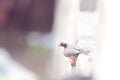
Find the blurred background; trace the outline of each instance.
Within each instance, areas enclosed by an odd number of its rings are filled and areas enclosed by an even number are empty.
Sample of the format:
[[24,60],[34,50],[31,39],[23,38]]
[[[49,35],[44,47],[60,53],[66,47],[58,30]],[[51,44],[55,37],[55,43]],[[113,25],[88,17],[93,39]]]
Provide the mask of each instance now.
[[[73,43],[76,38],[81,37],[82,42],[90,46],[95,47],[97,42],[97,48],[94,49],[99,51],[97,51],[97,58],[95,53],[94,59],[95,63],[94,62],[95,67],[92,66],[93,69],[94,67],[98,76],[97,80],[112,80],[120,78],[119,75],[120,74],[119,67],[119,56],[120,49],[119,51],[120,40],[118,36],[120,32],[119,25],[120,18],[119,4],[119,0],[4,0],[0,0],[0,80],[60,80],[58,79],[50,79],[49,77],[52,75],[57,78],[66,75],[70,71],[68,62],[61,53],[62,53],[62,50],[56,46],[59,42],[64,41],[69,43]],[[62,80],[92,80],[91,71],[91,67],[86,66],[87,62],[85,65],[83,61],[82,68],[79,67],[85,75],[80,77],[80,75],[76,76],[73,75]],[[105,15],[106,21],[105,37],[104,46],[101,42],[104,40],[103,37],[104,33],[103,24],[104,10],[105,6]],[[103,47],[102,57],[100,52]],[[97,61],[98,58],[101,58],[100,62]],[[86,74],[90,74],[89,76],[85,76]],[[101,2],[104,1],[105,5]],[[79,62],[81,62],[81,57]],[[68,71],[65,69],[69,69]]]
[[[0,56],[8,56],[15,61],[16,61],[24,66],[31,72],[33,72],[32,75],[34,75],[36,74],[38,78],[41,78],[43,76],[45,68],[46,62],[49,58],[51,56],[52,50],[52,37],[53,37],[51,32],[52,30],[53,19],[54,7],[54,0],[0,0],[0,48],[1,46]],[[8,73],[6,71],[4,76],[3,74],[1,66],[8,67],[11,71],[11,68],[7,65],[6,65],[7,63],[3,65],[4,62],[1,61],[0,66],[0,80],[24,80],[22,79],[2,79],[5,77],[2,77],[8,75]],[[41,80],[39,79],[23,79],[26,80]],[[14,65],[12,66],[12,62],[9,62],[9,59],[8,61],[11,65],[14,69],[15,66]],[[9,74],[12,75],[12,73]],[[41,79],[44,80],[46,79]],[[19,71],[18,72],[19,74]],[[27,74],[28,76],[28,73]],[[13,75],[14,77],[14,74]]]
[[[65,0],[67,1],[61,0],[0,0],[0,59],[0,80],[51,80],[46,77],[46,75],[49,76],[48,74],[49,74],[56,64],[52,66],[51,58],[55,58],[54,61],[58,61],[57,64],[60,63],[58,67],[64,60],[60,62],[61,58],[58,56],[62,57],[60,51],[55,49],[54,48],[62,40],[69,41],[67,42],[72,41],[70,43],[76,39],[81,36],[83,38],[83,42],[85,41],[85,44],[90,41],[90,44],[94,43],[94,33],[95,35],[94,29],[97,23],[99,10],[97,10],[98,7],[96,6],[98,0],[79,0],[73,1]],[[82,79],[78,77],[75,80],[92,80],[91,76]],[[60,54],[55,57],[57,58],[53,57],[53,53],[58,53]],[[57,70],[64,70],[65,68],[60,69],[56,67]],[[67,80],[74,80],[74,79],[70,78],[72,79],[64,79]],[[79,34],[75,33],[74,34],[75,30]],[[68,35],[72,35],[69,37],[68,39]],[[87,39],[86,42],[84,39]],[[78,27],[81,26],[83,27]],[[61,33],[62,30],[62,35]]]

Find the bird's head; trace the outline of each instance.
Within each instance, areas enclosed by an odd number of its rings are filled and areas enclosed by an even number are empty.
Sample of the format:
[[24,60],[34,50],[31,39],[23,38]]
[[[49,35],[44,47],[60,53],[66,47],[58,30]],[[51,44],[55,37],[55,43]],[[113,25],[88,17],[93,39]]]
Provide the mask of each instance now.
[[61,46],[65,48],[67,47],[67,43],[65,43],[61,42],[60,45]]

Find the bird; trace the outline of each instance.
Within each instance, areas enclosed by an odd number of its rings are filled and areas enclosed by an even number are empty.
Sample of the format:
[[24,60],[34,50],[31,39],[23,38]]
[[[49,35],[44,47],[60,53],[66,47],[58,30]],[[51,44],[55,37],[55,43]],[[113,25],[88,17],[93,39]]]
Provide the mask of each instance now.
[[86,49],[81,48],[75,44],[71,45],[67,43],[61,42],[59,46],[63,47],[64,49],[63,53],[66,58],[67,56],[70,60],[70,61],[72,68],[76,67],[76,62],[79,55],[80,54],[89,55],[90,51],[88,50],[84,50]]

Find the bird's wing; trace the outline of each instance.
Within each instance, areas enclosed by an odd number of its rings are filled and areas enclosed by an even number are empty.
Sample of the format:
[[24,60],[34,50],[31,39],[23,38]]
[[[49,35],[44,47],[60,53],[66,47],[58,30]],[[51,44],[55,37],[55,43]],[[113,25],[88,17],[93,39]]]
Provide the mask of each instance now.
[[80,52],[82,51],[80,47],[76,45],[72,45],[71,48]]
[[85,48],[80,48],[79,46],[75,45],[71,47],[73,48],[73,49],[77,51],[79,51],[79,53],[81,53],[85,55],[89,55],[91,51],[89,49]]
[[63,52],[63,54],[67,57],[75,55],[80,53],[81,52],[71,47],[68,48],[68,49]]

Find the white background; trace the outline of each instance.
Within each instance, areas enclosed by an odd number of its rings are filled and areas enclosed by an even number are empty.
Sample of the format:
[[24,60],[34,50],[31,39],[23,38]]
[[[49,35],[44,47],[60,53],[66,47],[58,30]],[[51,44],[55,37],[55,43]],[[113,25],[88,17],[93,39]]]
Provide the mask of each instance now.
[[102,0],[104,1],[105,13],[105,32],[103,50],[101,55],[100,61],[97,65],[96,63],[97,66],[96,68],[97,74],[96,72],[98,79],[96,80],[120,80],[120,0]]

